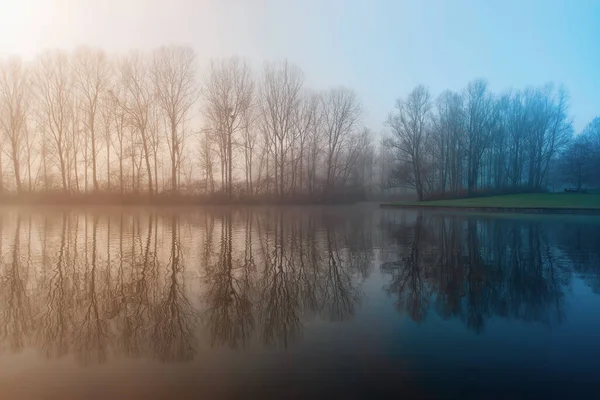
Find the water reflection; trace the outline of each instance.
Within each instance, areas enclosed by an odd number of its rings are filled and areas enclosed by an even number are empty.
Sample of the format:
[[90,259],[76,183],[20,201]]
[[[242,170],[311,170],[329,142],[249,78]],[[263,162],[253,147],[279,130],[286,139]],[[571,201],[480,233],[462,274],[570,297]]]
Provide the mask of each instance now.
[[397,310],[422,324],[432,313],[442,318],[458,320],[474,332],[483,333],[491,317],[542,323],[550,327],[562,324],[568,317],[569,297],[575,278],[580,278],[594,291],[600,294],[600,243],[596,225],[542,220],[526,220],[400,213],[382,213],[360,208],[350,210],[277,208],[273,209],[215,209],[182,213],[153,210],[95,212],[0,212],[0,350],[15,353],[31,347],[44,357],[57,358],[72,355],[82,364],[104,363],[114,357],[151,358],[164,362],[190,361],[207,349],[224,347],[240,350],[251,346],[287,348],[301,337],[308,320],[345,321],[354,317],[366,297],[377,295],[364,289],[364,281],[374,274],[383,274],[384,289],[394,300]]
[[301,335],[304,323],[310,319],[343,320],[352,316],[361,299],[361,282],[370,267],[373,250],[371,243],[355,244],[368,237],[370,230],[357,232],[356,227],[366,224],[361,215],[344,225],[332,225],[326,216],[292,209],[256,213],[250,210],[234,211],[223,209],[186,215],[154,211],[111,213],[107,214],[71,212],[24,214],[18,212],[1,215],[0,326],[0,346],[15,353],[32,346],[47,358],[59,358],[72,353],[81,364],[104,363],[113,356],[149,357],[166,362],[192,360],[203,346],[241,348],[253,343],[286,347]]
[[581,234],[586,228],[580,224],[499,218],[427,215],[421,213],[412,218],[402,218],[398,220],[385,220],[383,226],[388,235],[388,241],[381,270],[392,278],[384,290],[396,298],[397,309],[408,314],[415,322],[422,322],[431,311],[443,318],[458,318],[475,332],[482,332],[491,317],[505,317],[519,320],[540,322],[550,326],[561,324],[566,316],[566,300],[574,274],[583,275],[588,284],[597,291],[600,277],[600,245],[598,241],[597,228],[592,225],[584,240]]

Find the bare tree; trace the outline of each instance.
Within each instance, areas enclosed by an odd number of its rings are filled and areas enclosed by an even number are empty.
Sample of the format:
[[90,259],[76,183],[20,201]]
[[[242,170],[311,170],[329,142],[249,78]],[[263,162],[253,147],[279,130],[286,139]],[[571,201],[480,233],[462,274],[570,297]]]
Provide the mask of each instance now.
[[[19,59],[12,59],[0,65],[0,126],[8,142],[9,146],[6,153],[12,161],[17,194],[21,192],[22,187],[21,172],[21,159],[27,133],[27,117],[29,110],[30,87],[29,82],[29,72]],[[27,160],[29,163],[30,159],[28,156]]]
[[85,116],[84,122],[86,130],[89,134],[91,155],[93,188],[96,192],[99,187],[97,175],[97,161],[98,151],[97,118],[100,100],[104,93],[108,88],[110,84],[111,71],[110,64],[107,57],[103,51],[84,48],[80,48],[75,52],[73,62],[73,68],[75,75],[75,82],[77,89],[77,95],[80,100]]
[[257,120],[259,117],[256,107],[250,107],[244,115],[243,132],[241,145],[243,150],[244,158],[244,166],[246,189],[246,195],[254,195],[253,172],[254,155],[257,141],[259,137]]
[[149,63],[147,59],[143,54],[132,52],[119,64],[119,73],[123,90],[123,98],[114,96],[115,101],[125,114],[129,122],[140,136],[148,183],[148,192],[151,196],[154,193],[151,162],[151,146],[148,129],[151,105],[154,100],[154,96],[152,88],[151,77],[149,73]]
[[[25,153],[27,169],[28,186],[28,190],[30,193],[33,189],[33,178],[32,176],[34,163],[39,155],[39,149],[36,149],[37,139],[36,135],[32,131],[34,130],[30,127],[32,126],[31,119],[29,119],[29,124],[25,124],[25,136],[24,140],[25,148]],[[38,175],[39,173],[39,167],[38,169]],[[37,182],[37,176],[36,179]]]
[[171,189],[175,191],[178,189],[177,181],[178,169],[180,168],[182,153],[184,149],[185,138],[182,126],[188,116],[189,111],[195,102],[198,95],[195,65],[195,52],[189,47],[175,47],[162,47],[155,51],[153,61],[152,75],[158,104],[161,108],[169,124],[169,133],[167,142],[171,159]]
[[[126,113],[122,108],[118,107],[118,103],[115,99],[122,97],[119,87],[112,90],[112,96],[107,96],[104,114],[106,116],[111,115],[114,124],[115,140],[112,140],[112,145],[116,152],[119,164],[119,186],[120,194],[123,195],[124,191],[124,162],[127,155],[126,153],[125,132],[127,128]],[[111,124],[110,121],[105,121],[105,126],[109,128]]]
[[235,141],[234,136],[238,131],[243,131],[248,120],[246,116],[251,107],[254,84],[250,69],[247,63],[237,58],[232,58],[216,61],[212,61],[209,67],[207,78],[203,88],[203,95],[205,103],[204,112],[208,129],[217,139],[221,152],[221,166],[224,186],[230,199],[232,198],[233,182],[233,145]]
[[303,85],[303,74],[299,69],[286,61],[281,64],[266,64],[264,71],[260,105],[263,118],[265,132],[268,136],[274,155],[276,191],[282,199],[285,194],[284,182],[285,170],[285,161],[288,155],[288,151],[294,143],[297,133],[294,126],[294,117],[300,104],[301,94],[301,89]]
[[566,150],[561,159],[561,167],[563,178],[565,182],[575,186],[577,191],[581,190],[585,185],[590,183],[597,171],[594,171],[594,156],[598,156],[598,154],[594,154],[591,139],[584,135],[578,135],[572,142]]
[[447,91],[439,96],[437,100],[437,110],[433,125],[436,146],[435,155],[437,159],[439,167],[438,172],[439,187],[442,192],[446,190],[446,185],[448,185],[451,192],[456,193],[461,186],[462,168],[463,159],[461,138],[464,131],[465,115],[463,107],[463,100],[460,94]]
[[326,188],[331,189],[335,184],[335,178],[338,173],[338,160],[342,152],[350,142],[355,129],[362,116],[362,107],[354,91],[341,87],[329,90],[322,98],[323,102],[323,118],[326,147]]
[[199,150],[199,154],[200,162],[201,167],[204,172],[204,179],[206,187],[206,191],[210,193],[214,193],[215,189],[213,166],[214,161],[213,158],[213,153],[212,142],[208,134],[205,133],[200,136]]
[[479,175],[482,157],[490,144],[490,126],[493,112],[494,112],[492,100],[487,90],[487,82],[483,80],[475,80],[467,85],[465,92],[466,123],[465,126],[466,139],[464,144],[467,158],[467,184],[469,193],[471,193],[476,189]]
[[590,183],[595,185],[598,188],[600,188],[600,121],[600,117],[596,117],[583,129],[582,135],[589,139],[591,150],[593,155],[592,166],[594,173],[591,178],[592,178]]
[[[107,190],[111,191],[111,148],[113,145],[112,137],[113,133],[112,129],[115,125],[114,116],[115,111],[112,106],[114,104],[107,92],[101,97],[100,106],[101,119],[103,131],[103,137],[105,141],[106,161],[105,165],[106,167],[106,178]],[[120,136],[118,132],[116,136]]]
[[43,54],[38,60],[34,74],[36,93],[38,102],[37,107],[39,124],[48,139],[46,143],[50,148],[44,151],[45,161],[52,154],[55,158],[55,163],[58,167],[60,173],[63,192],[69,189],[67,178],[68,170],[67,166],[69,154],[68,149],[69,144],[68,136],[73,110],[73,84],[68,55],[60,50]]
[[402,163],[401,168],[406,165],[408,169],[402,176],[402,181],[416,189],[419,200],[423,199],[426,189],[427,170],[428,166],[427,151],[429,145],[431,129],[430,125],[432,105],[430,93],[425,86],[420,85],[410,92],[406,100],[399,99],[396,104],[396,110],[388,119],[387,124],[391,129],[393,137],[389,144],[396,150],[398,160]]
[[[323,115],[322,99],[320,94],[312,92],[304,92],[295,121],[295,128],[297,132],[297,136],[298,156],[295,161],[299,173],[294,175],[294,180],[297,176],[300,191],[304,191],[304,187],[308,184],[310,187],[311,176],[315,176],[315,170],[316,164],[311,167],[310,148],[311,139],[316,142],[316,138],[321,133],[320,129]],[[317,153],[313,155],[317,158]]]

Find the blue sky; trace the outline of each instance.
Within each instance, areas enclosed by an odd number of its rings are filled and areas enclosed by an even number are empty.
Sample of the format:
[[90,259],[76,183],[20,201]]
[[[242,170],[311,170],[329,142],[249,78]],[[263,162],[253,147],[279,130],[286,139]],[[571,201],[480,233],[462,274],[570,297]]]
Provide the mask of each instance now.
[[379,131],[396,98],[406,95],[417,84],[426,84],[435,96],[445,89],[460,90],[472,79],[485,78],[496,91],[552,82],[565,85],[571,96],[571,112],[577,132],[600,113],[600,0],[542,1],[535,0],[501,1],[424,0],[420,1],[264,0],[104,0],[24,0],[20,2],[3,2],[0,6],[0,53],[21,53],[26,58],[48,48],[73,48],[80,44],[89,44],[120,52],[133,48],[147,49],[164,44],[176,43],[194,46],[202,63],[213,57],[238,55],[246,57],[259,68],[263,60],[280,60],[286,58],[304,70],[308,87],[321,88],[338,85],[350,86],[359,93],[367,110],[366,122],[374,131]]

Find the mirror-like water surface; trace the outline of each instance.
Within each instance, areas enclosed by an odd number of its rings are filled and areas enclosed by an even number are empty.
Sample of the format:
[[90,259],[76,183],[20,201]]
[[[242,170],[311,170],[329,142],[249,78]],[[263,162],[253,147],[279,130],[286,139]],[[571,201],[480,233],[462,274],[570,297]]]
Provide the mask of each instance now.
[[454,215],[382,210],[366,206],[347,207],[164,209],[112,209],[4,208],[0,210],[0,398],[77,398],[231,398],[259,396],[269,398],[370,398],[380,395],[425,398],[524,398],[556,396],[591,397],[600,361],[600,221],[593,218],[526,216],[522,217]]

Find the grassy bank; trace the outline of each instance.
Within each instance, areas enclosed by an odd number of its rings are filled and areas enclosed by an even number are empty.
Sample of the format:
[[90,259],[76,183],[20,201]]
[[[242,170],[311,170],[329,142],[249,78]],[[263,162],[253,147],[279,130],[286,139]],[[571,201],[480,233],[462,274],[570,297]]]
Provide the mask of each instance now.
[[522,194],[472,198],[404,203],[394,203],[388,204],[389,206],[410,207],[471,208],[499,208],[522,209],[600,209],[600,194],[557,193],[538,193],[536,194]]

